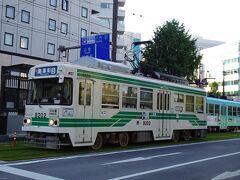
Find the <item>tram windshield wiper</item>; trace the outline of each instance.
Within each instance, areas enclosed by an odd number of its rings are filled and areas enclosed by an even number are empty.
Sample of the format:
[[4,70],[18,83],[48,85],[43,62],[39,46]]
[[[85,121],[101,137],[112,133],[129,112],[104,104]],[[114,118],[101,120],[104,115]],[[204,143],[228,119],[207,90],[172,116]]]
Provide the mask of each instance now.
[[41,109],[42,107],[40,103],[40,98],[36,98],[38,104]]

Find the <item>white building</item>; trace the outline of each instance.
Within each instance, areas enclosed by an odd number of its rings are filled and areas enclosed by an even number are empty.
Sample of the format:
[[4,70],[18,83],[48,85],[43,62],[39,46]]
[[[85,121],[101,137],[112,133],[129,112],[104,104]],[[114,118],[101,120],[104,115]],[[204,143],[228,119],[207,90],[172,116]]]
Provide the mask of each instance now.
[[[85,36],[93,34],[99,34],[101,27],[99,20],[95,17],[100,11],[100,2],[97,0],[39,0],[32,1],[22,0],[3,0],[0,7],[1,13],[1,36],[0,41],[1,59],[5,59],[0,64],[7,65],[11,65],[20,63],[33,64],[41,63],[45,61],[59,61],[59,55],[57,50],[60,45],[68,47],[80,45],[80,40],[81,36]],[[69,61],[79,59],[80,49],[76,49],[69,52]],[[62,60],[65,61],[67,57],[64,55]]]
[[125,31],[124,34],[124,41],[125,43],[124,50],[129,51],[127,50],[132,50],[133,46],[132,42],[133,43],[134,42],[141,41],[141,34],[139,33],[129,32]]
[[222,83],[224,78],[224,85],[225,93],[227,96],[231,96],[234,98],[239,98],[240,94],[239,78],[240,59],[240,42],[237,42],[233,43],[228,43],[214,47],[202,50],[201,52],[203,56],[203,63],[205,67],[206,78],[207,77],[217,78],[215,79],[219,84],[219,91],[222,92],[223,88]]

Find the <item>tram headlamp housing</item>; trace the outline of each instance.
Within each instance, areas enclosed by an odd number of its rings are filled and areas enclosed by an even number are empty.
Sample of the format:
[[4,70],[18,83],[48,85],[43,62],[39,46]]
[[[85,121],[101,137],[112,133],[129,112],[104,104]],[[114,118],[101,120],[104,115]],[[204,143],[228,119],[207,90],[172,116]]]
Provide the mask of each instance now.
[[23,124],[26,125],[30,125],[32,121],[30,118],[26,118],[23,120]]
[[49,126],[58,126],[58,120],[50,119],[49,120]]

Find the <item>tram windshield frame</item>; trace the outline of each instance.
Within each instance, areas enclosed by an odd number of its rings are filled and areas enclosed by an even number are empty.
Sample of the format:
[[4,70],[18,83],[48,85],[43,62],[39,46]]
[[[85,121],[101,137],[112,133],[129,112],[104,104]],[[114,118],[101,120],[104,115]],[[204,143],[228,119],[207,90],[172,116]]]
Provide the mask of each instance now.
[[28,94],[27,101],[27,105],[71,105],[72,103],[73,86],[73,82],[71,78],[64,78],[64,81],[61,83],[59,83],[59,78],[44,78],[40,79],[34,79],[29,81]]

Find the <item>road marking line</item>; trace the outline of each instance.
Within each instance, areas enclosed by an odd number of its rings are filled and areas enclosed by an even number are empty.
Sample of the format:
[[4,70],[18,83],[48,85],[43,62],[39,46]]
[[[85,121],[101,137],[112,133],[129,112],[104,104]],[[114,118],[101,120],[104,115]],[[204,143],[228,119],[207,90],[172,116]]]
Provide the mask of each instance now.
[[184,144],[172,145],[160,147],[142,148],[138,149],[128,150],[119,151],[104,153],[99,153],[83,155],[78,155],[63,157],[43,159],[39,160],[27,161],[15,163],[4,164],[10,166],[24,165],[36,163],[47,162],[61,160],[73,159],[78,158],[82,158],[93,157],[109,155],[125,153],[128,153],[142,151],[152,150],[159,149],[163,149],[176,147],[180,147],[196,145],[205,144],[214,143],[230,141],[235,141],[240,140],[240,138],[235,139],[224,140],[214,141],[202,142],[196,143]]
[[175,152],[177,153],[172,153],[159,155],[146,157],[138,157],[124,160],[112,162],[103,164],[101,165],[106,165],[117,164],[131,162],[141,161],[145,160],[149,160],[154,158],[163,157],[174,155],[181,154],[181,152]]
[[33,179],[38,180],[45,180],[43,179],[52,180],[64,180],[62,179],[51,176],[44,175],[42,174],[29,171],[19,169],[11,167],[9,167],[5,165],[0,165],[0,171],[5,172],[7,173],[16,175],[24,177]]
[[184,166],[188,165],[202,162],[212,160],[221,158],[231,156],[240,154],[240,152],[234,152],[236,153],[231,153],[223,155],[211,157],[198,160],[194,161],[192,161],[184,163],[174,165],[161,168],[151,170],[138,173],[128,175],[114,178],[110,179],[111,180],[120,180],[124,179],[131,178],[138,176],[144,175],[152,173],[154,173],[166,170],[175,168]]
[[227,171],[211,179],[212,180],[221,180],[228,179],[233,177],[240,176],[240,170],[235,171],[231,172]]

